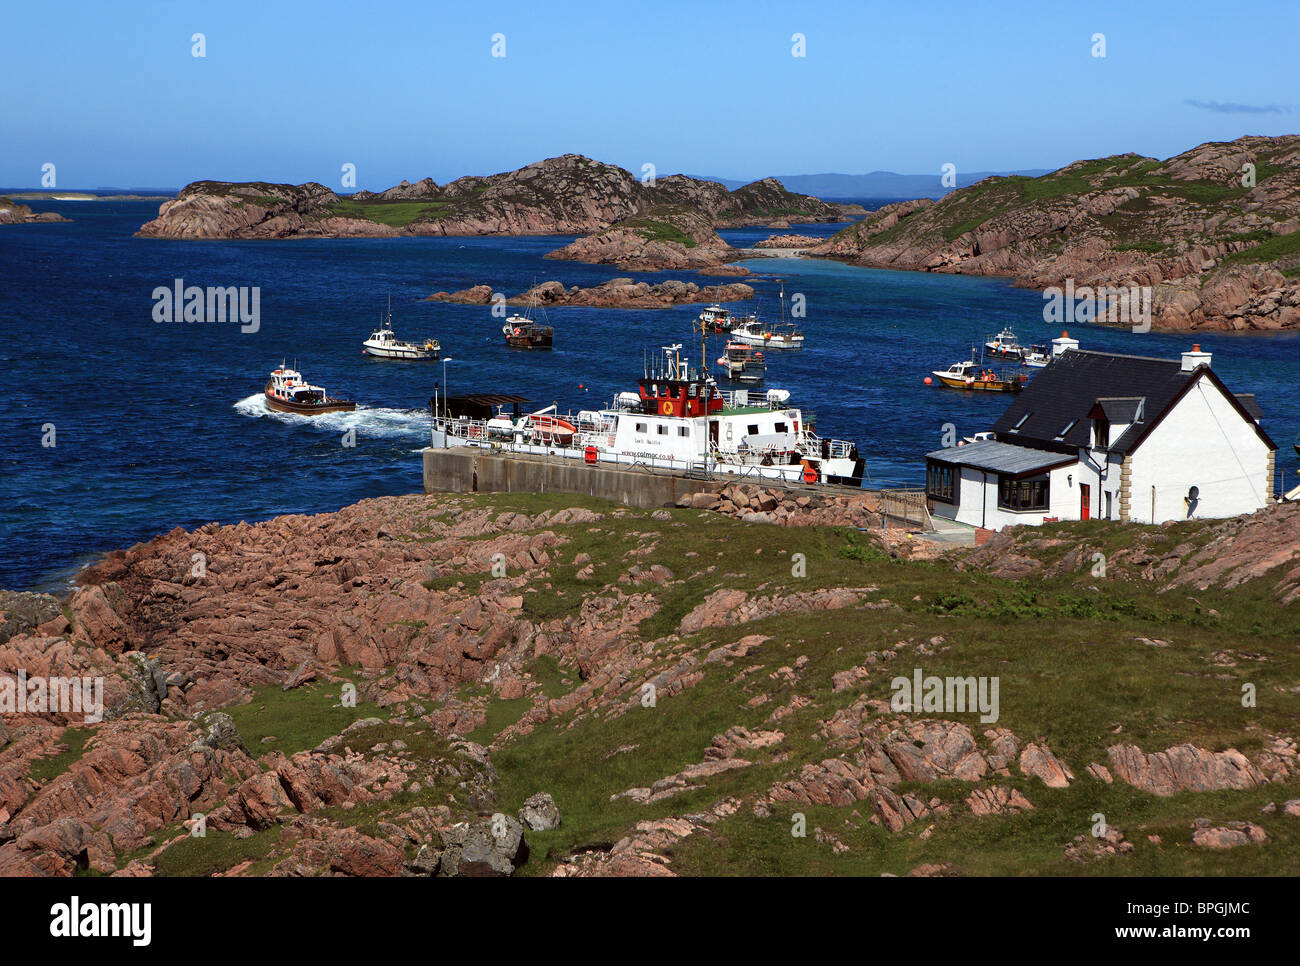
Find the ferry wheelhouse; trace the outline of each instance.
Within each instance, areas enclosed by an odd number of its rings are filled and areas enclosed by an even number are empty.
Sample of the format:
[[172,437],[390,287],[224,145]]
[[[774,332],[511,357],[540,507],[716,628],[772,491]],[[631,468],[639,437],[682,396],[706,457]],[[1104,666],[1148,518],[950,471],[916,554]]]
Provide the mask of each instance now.
[[299,371],[283,365],[272,371],[264,390],[267,405],[271,410],[307,415],[313,415],[332,412],[349,412],[355,410],[357,404],[353,401],[331,397],[323,387],[308,384]]
[[801,410],[788,405],[789,392],[774,389],[763,393],[722,391],[708,374],[690,369],[677,344],[663,347],[663,360],[645,368],[636,392],[621,392],[609,408],[559,415],[553,406],[531,413],[507,412],[504,405],[488,420],[444,406],[433,413],[432,447],[475,446],[509,454],[570,458],[592,464],[638,465],[684,475],[711,477],[717,475],[792,483],[861,485],[865,462],[852,442],[818,437]]

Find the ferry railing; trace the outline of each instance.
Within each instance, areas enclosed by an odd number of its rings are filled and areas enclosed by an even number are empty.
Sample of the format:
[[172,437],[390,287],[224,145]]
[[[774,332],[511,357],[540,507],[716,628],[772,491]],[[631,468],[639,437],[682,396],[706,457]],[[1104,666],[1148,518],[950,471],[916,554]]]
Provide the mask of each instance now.
[[785,408],[785,404],[768,398],[766,391],[735,390],[719,390],[726,406],[730,408],[754,407],[772,410]]

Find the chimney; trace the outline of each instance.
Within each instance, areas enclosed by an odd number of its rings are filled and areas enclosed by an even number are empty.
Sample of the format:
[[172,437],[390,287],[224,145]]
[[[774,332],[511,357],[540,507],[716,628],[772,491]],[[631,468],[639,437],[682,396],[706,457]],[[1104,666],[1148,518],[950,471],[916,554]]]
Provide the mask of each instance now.
[[1190,372],[1201,366],[1210,367],[1212,359],[1212,353],[1202,351],[1199,344],[1194,344],[1191,350],[1183,353],[1181,357],[1182,361],[1181,368],[1183,372]]
[[1070,350],[1077,350],[1079,347],[1079,341],[1068,336],[1068,331],[1063,330],[1060,337],[1052,340],[1052,358],[1055,358]]

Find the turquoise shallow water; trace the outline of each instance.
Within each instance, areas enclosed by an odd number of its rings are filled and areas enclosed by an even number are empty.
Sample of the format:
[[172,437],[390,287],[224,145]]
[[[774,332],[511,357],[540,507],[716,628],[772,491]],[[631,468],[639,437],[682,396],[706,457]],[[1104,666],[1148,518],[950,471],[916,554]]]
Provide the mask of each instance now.
[[[130,237],[157,209],[151,201],[35,204],[77,219],[71,224],[16,226],[0,230],[0,276],[4,281],[3,387],[0,391],[0,588],[59,587],[82,562],[172,528],[331,510],[369,496],[417,491],[421,484],[417,448],[427,439],[427,402],[442,374],[441,364],[392,364],[366,359],[359,347],[391,294],[398,335],[442,340],[451,390],[519,392],[542,404],[590,408],[635,385],[643,350],[678,341],[692,347],[692,306],[659,311],[552,310],[557,349],[547,354],[507,350],[487,309],[421,301],[430,293],[485,282],[512,295],[543,279],[590,286],[617,274],[608,268],[542,260],[568,237],[260,242],[169,242]],[[795,402],[816,413],[819,433],[856,440],[874,481],[922,481],[924,452],[937,447],[946,421],[965,434],[989,427],[1006,400],[923,386],[924,375],[966,356],[970,346],[1009,323],[1027,343],[1059,334],[1042,320],[1042,297],[1001,280],[868,270],[819,260],[751,260],[761,316],[776,319],[778,272],[788,294],[805,296],[807,348],[797,353],[770,353],[767,385],[790,389]],[[1257,393],[1288,480],[1294,483],[1298,464],[1290,443],[1300,429],[1300,337],[1196,335],[1233,391]],[[179,277],[189,285],[241,285],[261,288],[261,328],[246,335],[235,324],[153,322],[152,290]],[[295,359],[308,378],[361,403],[358,413],[311,419],[268,415],[257,398],[268,372],[284,358]],[[1071,330],[1085,347],[1175,358],[1193,339],[1084,326]],[[723,233],[733,244],[750,244],[771,232],[751,228]],[[724,281],[686,274],[648,273],[636,277]],[[41,446],[46,424],[55,425],[56,446]],[[800,227],[798,233],[829,234],[833,226]],[[356,447],[340,445],[347,429],[356,429]]]

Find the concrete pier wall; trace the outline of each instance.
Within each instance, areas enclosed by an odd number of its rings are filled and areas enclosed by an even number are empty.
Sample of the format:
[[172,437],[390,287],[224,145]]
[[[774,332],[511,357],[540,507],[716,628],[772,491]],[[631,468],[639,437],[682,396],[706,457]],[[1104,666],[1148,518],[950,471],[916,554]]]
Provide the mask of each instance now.
[[474,447],[451,447],[443,449],[428,448],[423,451],[423,488],[426,493],[441,492],[565,492],[607,499],[642,508],[672,506],[682,494],[699,492],[717,484],[638,469],[603,464],[589,465],[581,460],[561,457],[550,458],[514,455],[507,457]]

